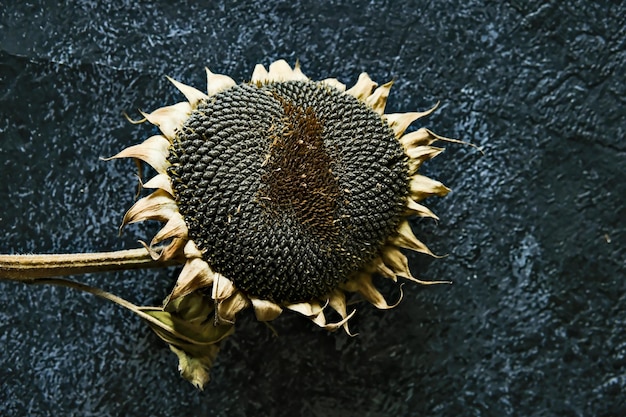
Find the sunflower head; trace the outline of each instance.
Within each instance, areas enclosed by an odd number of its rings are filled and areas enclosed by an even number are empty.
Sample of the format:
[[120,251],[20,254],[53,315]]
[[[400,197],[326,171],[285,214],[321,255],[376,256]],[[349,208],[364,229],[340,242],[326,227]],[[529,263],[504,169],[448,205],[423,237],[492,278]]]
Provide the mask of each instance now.
[[[436,140],[447,140],[424,128],[405,134],[408,125],[433,111],[385,114],[385,106],[392,82],[378,86],[363,72],[351,89],[334,79],[312,81],[304,75],[297,64],[293,69],[284,61],[276,61],[267,69],[257,64],[250,81],[238,85],[229,77],[207,71],[207,94],[171,79],[188,100],[144,114],[144,119],[160,127],[161,133],[122,151],[113,158],[131,157],[146,161],[158,174],[142,186],[155,191],[136,202],[125,215],[122,225],[148,219],[163,221],[164,226],[146,246],[155,259],[181,258],[185,264],[162,310],[183,323],[209,322],[220,331],[202,330],[210,335],[195,343],[184,325],[176,337],[160,335],[180,357],[183,375],[201,387],[208,379],[208,370],[217,350],[217,344],[231,330],[237,313],[251,305],[259,321],[273,320],[285,309],[299,312],[326,329],[348,328],[347,293],[357,293],[380,309],[391,307],[372,283],[373,273],[396,281],[398,276],[424,284],[411,274],[403,248],[433,255],[428,248],[415,237],[407,219],[410,215],[437,218],[418,202],[432,195],[444,196],[450,189],[418,173],[421,163],[439,154],[443,149],[431,146]],[[337,313],[341,320],[329,324],[324,313],[328,307]]]

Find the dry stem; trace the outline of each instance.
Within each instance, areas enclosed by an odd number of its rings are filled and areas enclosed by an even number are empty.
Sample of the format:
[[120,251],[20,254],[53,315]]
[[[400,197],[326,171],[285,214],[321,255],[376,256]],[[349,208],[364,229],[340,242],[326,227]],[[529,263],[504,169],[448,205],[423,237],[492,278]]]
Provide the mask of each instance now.
[[97,253],[49,254],[0,255],[0,279],[6,279],[28,283],[41,278],[64,276],[97,272],[162,267],[179,264],[178,260],[171,260],[165,261],[153,260],[145,247],[136,249]]

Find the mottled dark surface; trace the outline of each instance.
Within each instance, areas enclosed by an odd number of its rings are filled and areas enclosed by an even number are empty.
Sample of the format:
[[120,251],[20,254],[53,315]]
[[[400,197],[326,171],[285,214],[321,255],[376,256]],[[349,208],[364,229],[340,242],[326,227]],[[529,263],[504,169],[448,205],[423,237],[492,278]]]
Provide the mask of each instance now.
[[[484,1],[408,2],[373,1],[356,6],[345,1],[299,3],[270,1],[261,6],[220,0],[209,7],[165,2],[125,1],[99,7],[94,0],[51,6],[13,2],[0,3],[0,252],[96,251],[129,248],[154,233],[156,223],[131,227],[119,238],[116,229],[135,192],[134,166],[128,161],[105,162],[98,160],[150,135],[150,126],[132,126],[121,117],[181,99],[163,77],[165,73],[193,85],[204,86],[204,65],[244,81],[257,61],[267,65],[274,59],[300,60],[307,75],[317,79],[334,76],[351,85],[364,69],[376,80],[396,79],[388,111],[424,110],[440,99],[442,108],[425,122],[437,132],[470,141],[484,148],[484,156],[469,147],[452,145],[425,169],[455,190],[448,197],[428,202],[442,220],[417,222],[420,236],[437,252],[450,254],[442,260],[413,257],[413,265],[423,279],[452,279],[455,285],[430,287],[406,286],[403,304],[384,313],[362,304],[352,326],[360,335],[328,334],[293,313],[274,322],[279,337],[246,314],[219,356],[209,388],[199,393],[176,373],[176,358],[138,318],[114,305],[71,290],[0,282],[0,416],[116,415],[317,416],[626,416],[626,180],[625,104],[626,6],[623,2],[579,2]],[[158,304],[169,290],[177,270],[97,274],[81,278],[141,304]]]

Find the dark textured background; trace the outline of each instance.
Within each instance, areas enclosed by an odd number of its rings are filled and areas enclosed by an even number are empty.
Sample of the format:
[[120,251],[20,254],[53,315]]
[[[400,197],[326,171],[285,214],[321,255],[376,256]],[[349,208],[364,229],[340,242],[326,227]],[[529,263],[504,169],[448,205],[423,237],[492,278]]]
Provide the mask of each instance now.
[[[316,79],[334,76],[351,85],[363,70],[379,81],[396,79],[388,111],[424,110],[440,99],[442,108],[424,123],[439,133],[467,140],[484,148],[484,156],[469,147],[453,145],[425,168],[428,174],[441,180],[455,190],[448,197],[428,202],[442,220],[416,223],[421,238],[447,259],[411,258],[423,279],[452,279],[453,286],[423,287],[407,284],[403,304],[386,313],[361,304],[352,326],[360,335],[327,334],[296,314],[287,314],[274,323],[279,337],[246,314],[219,356],[209,388],[199,393],[177,374],[175,356],[131,313],[93,297],[70,290],[0,282],[0,416],[42,415],[393,416],[626,416],[626,180],[625,104],[626,6],[623,2],[446,1],[294,2],[268,1],[254,7],[246,2],[218,1],[207,7],[191,2],[173,6],[165,1],[119,1],[106,6],[87,0],[61,5],[0,0],[0,252],[100,251],[134,247],[157,229],[155,224],[131,227],[119,238],[117,228],[135,193],[134,167],[129,161],[103,162],[98,160],[150,135],[150,126],[132,126],[121,117],[182,99],[163,77],[165,73],[195,86],[204,87],[204,65],[241,81],[249,78],[255,63],[299,59],[306,74]],[[94,275],[80,278],[142,304],[158,304],[172,286],[176,269]]]

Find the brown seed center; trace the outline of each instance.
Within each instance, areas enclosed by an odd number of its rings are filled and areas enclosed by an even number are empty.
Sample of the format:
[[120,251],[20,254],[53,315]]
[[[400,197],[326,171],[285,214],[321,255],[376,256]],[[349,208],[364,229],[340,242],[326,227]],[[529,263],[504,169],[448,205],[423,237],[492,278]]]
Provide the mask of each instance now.
[[291,216],[310,234],[322,239],[336,235],[338,229],[335,224],[336,202],[339,192],[339,183],[332,171],[332,160],[325,148],[323,138],[323,122],[319,120],[311,106],[303,109],[277,96],[284,109],[284,118],[281,129],[270,132],[271,143],[268,154],[264,163],[265,171],[261,178],[262,185],[259,191],[259,200],[267,213],[274,216],[286,215]]

